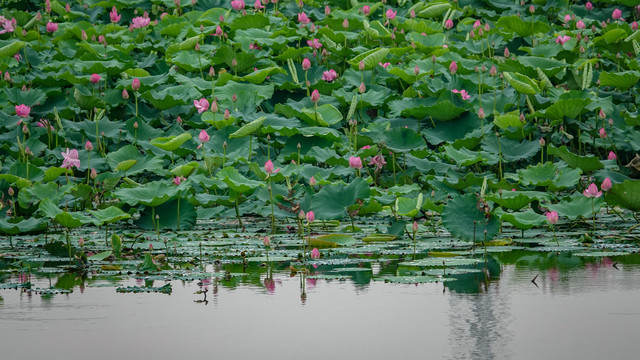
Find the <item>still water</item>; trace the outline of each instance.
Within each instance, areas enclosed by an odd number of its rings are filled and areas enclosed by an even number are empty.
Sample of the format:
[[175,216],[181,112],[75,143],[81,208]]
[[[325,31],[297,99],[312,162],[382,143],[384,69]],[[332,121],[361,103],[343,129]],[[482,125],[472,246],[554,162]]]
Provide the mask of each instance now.
[[[285,268],[273,270],[273,281],[267,279],[266,270],[252,275],[252,280],[240,280],[226,287],[220,277],[202,281],[171,281],[173,293],[117,293],[114,286],[77,279],[71,294],[40,295],[13,289],[0,289],[0,341],[3,359],[170,359],[185,358],[252,359],[393,359],[413,357],[438,359],[637,359],[640,314],[640,266],[637,259],[625,261],[605,257],[581,261],[579,265],[563,266],[560,261],[551,268],[520,259],[514,263],[497,258],[491,271],[465,275],[460,281],[413,284],[396,284],[374,281],[357,273],[343,279],[314,279],[299,273],[293,275]],[[60,275],[32,278],[32,283],[42,288],[54,285]],[[371,273],[375,275],[385,270],[381,264],[371,264]],[[125,285],[142,284],[125,278]],[[3,282],[20,280],[13,274]],[[167,282],[155,280],[153,286],[159,287]],[[311,271],[322,273],[322,267]]]

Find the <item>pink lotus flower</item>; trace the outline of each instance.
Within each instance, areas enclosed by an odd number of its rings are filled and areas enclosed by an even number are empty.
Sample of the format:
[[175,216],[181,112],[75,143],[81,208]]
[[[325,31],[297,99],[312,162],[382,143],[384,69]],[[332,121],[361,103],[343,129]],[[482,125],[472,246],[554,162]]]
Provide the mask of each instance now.
[[320,253],[318,249],[316,248],[315,248],[311,251],[311,255],[310,255],[312,259],[319,259],[320,257]]
[[370,13],[370,6],[366,5],[364,7],[363,5],[362,11],[365,16],[368,16]]
[[208,110],[209,106],[209,102],[204,98],[203,98],[199,100],[194,100],[194,105],[198,111],[198,113],[201,113]]
[[208,134],[205,129],[202,129],[198,137],[201,143],[205,143],[209,141],[210,140],[210,136]]
[[331,10],[329,6],[325,6],[324,12],[325,14],[325,16],[329,16],[331,14]]
[[317,103],[319,101],[320,97],[319,91],[316,88],[311,94],[311,100],[313,103]]
[[376,156],[372,158],[368,165],[374,165],[376,166],[376,170],[380,170],[386,165],[386,161],[385,161],[383,156],[381,155],[376,155]]
[[447,19],[447,20],[444,25],[445,29],[450,30],[454,25],[452,20],[451,19]]
[[562,45],[564,45],[569,39],[570,41],[570,36],[566,35],[563,36],[559,35],[558,35],[556,39],[556,43]]
[[588,188],[583,191],[583,195],[589,198],[596,198],[601,196],[603,192],[599,191],[595,183],[591,183],[588,187]]
[[121,17],[117,12],[116,6],[112,7],[112,11],[110,13],[110,19],[112,23],[117,23],[120,21]]
[[315,219],[315,215],[313,211],[308,211],[306,214],[306,218],[309,223],[313,222]]
[[457,68],[457,63],[454,61],[452,61],[449,67],[449,69],[451,73],[451,74],[455,74],[457,72],[458,66]]
[[576,28],[582,30],[586,28],[586,27],[585,23],[581,20],[579,20],[576,24]]
[[272,174],[274,169],[274,166],[271,160],[267,160],[264,165],[265,172],[268,174]]
[[63,160],[61,167],[70,169],[75,166],[77,168],[81,167],[80,166],[80,162],[78,158],[78,151],[75,149],[69,150],[69,148],[66,148],[66,152],[62,152]]
[[303,12],[298,14],[298,21],[301,25],[305,26],[306,25],[310,22],[310,20],[306,14],[306,13]]
[[480,20],[476,20],[473,25],[473,29],[476,29],[481,26],[481,24]]
[[0,30],[0,34],[9,33],[14,32],[17,24],[17,22],[14,17],[12,20],[5,19],[3,16],[0,16],[0,23],[2,23],[2,29]]
[[620,10],[616,8],[612,13],[612,17],[615,21],[616,20],[620,19],[622,14],[621,10]]
[[95,73],[91,75],[90,79],[91,83],[96,84],[100,81],[101,77],[99,74],[95,74]]
[[307,42],[308,46],[309,46],[314,49],[320,49],[322,46],[322,42],[321,44],[317,38],[312,39],[314,40],[308,40]]
[[567,14],[566,16],[565,14],[564,21],[566,22],[570,22],[572,19],[571,15]]
[[217,36],[221,36],[223,33],[222,28],[218,25],[217,24],[216,29],[214,35]]
[[[467,100],[471,97],[470,96],[466,90],[461,90],[453,89],[452,92],[455,93],[459,93],[461,96],[463,100]],[[484,112],[483,113],[484,115]]]
[[26,104],[23,104],[19,105],[15,105],[15,111],[17,116],[25,118],[29,116],[31,109],[30,107],[25,105]]
[[396,18],[397,12],[398,11],[393,11],[392,9],[388,9],[386,12],[386,16],[388,20],[394,20]]
[[553,225],[555,224],[559,221],[559,217],[557,212],[556,211],[546,212],[547,221],[551,224]]
[[303,70],[307,71],[311,66],[310,60],[308,58],[304,58],[302,62],[302,66]]
[[150,23],[150,18],[146,17],[136,17],[132,19],[131,27],[132,29],[141,28],[148,26]]
[[386,69],[387,69],[387,67],[391,64],[388,62],[384,63],[380,62],[379,65]]
[[370,149],[370,145],[366,145],[362,147],[361,150],[368,150]]
[[232,2],[231,0],[231,5],[234,10],[239,11],[243,10],[245,6],[245,2],[242,0],[233,0]]
[[586,10],[591,11],[593,8],[593,6],[591,2],[589,0],[585,5]]
[[638,26],[639,27],[637,22],[635,21],[631,23],[631,27],[633,31],[634,31],[638,30]]
[[327,82],[331,82],[335,80],[338,76],[335,70],[333,69],[328,70],[330,71],[324,71],[323,74],[322,79]]
[[614,153],[616,152],[610,151],[608,155],[608,160],[615,160],[617,159],[617,155]]
[[138,78],[134,78],[132,82],[132,89],[135,91],[139,90],[140,86],[140,82]]
[[607,177],[602,183],[601,185],[601,189],[606,192],[612,188],[612,183],[610,179],[610,178]]
[[179,176],[177,176],[173,178],[172,181],[174,185],[180,185],[182,181],[186,180],[186,178]]
[[58,24],[50,21],[46,24],[46,31],[52,33],[58,30]]
[[356,157],[352,156],[350,157],[349,158],[349,165],[351,168],[358,169],[362,169],[363,165],[360,157]]
[[254,4],[254,10],[257,11],[258,11],[264,8],[264,7],[261,2],[260,0],[256,0]]

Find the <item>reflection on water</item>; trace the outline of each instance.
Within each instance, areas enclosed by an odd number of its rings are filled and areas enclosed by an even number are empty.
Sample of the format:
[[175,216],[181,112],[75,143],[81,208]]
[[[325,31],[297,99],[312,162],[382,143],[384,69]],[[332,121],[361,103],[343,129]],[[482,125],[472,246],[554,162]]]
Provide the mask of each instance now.
[[[0,311],[3,358],[31,358],[50,357],[70,359],[86,358],[89,353],[93,359],[149,358],[166,359],[188,356],[218,357],[228,359],[255,357],[270,359],[383,358],[413,357],[447,359],[634,358],[636,323],[640,318],[637,302],[640,294],[640,255],[621,258],[580,258],[566,254],[513,251],[491,255],[477,267],[483,270],[456,276],[457,281],[422,284],[392,284],[372,280],[378,276],[398,272],[396,261],[366,262],[350,267],[323,266],[293,269],[277,262],[271,267],[252,265],[244,269],[231,266],[205,269],[218,275],[198,279],[172,280],[172,294],[148,293],[117,293],[114,284],[161,287],[166,281],[150,279],[129,280],[125,277],[94,278],[90,275],[43,273],[33,275],[30,280],[38,288],[74,289],[70,294],[37,294],[19,289],[0,289]],[[29,281],[26,274],[0,274],[0,285]]]

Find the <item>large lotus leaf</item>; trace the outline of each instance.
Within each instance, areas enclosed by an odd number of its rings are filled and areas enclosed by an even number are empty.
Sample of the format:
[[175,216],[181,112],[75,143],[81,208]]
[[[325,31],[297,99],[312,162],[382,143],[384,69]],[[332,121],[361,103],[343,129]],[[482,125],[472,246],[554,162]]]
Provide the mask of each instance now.
[[242,77],[242,80],[255,84],[262,84],[265,80],[267,78],[274,74],[281,73],[286,74],[286,71],[280,67],[276,66],[272,66],[262,69],[256,70],[249,74]]
[[240,137],[244,137],[252,134],[257,130],[258,130],[263,123],[266,118],[265,117],[261,117],[248,123],[242,126],[242,127],[228,136],[231,138]]
[[478,163],[494,164],[498,161],[497,157],[492,154],[487,153],[483,151],[472,151],[465,148],[457,149],[450,145],[444,147],[446,155],[453,159],[458,166],[469,166]]
[[0,180],[4,180],[8,182],[9,184],[13,184],[15,183],[18,188],[21,189],[26,188],[31,186],[32,182],[29,180],[16,175],[10,174],[0,174]]
[[547,151],[549,155],[557,156],[566,162],[569,167],[574,168],[580,168],[584,172],[590,172],[604,168],[604,164],[595,156],[581,156],[571,153],[565,145],[559,148],[552,145],[547,146]]
[[13,41],[6,45],[0,48],[0,59],[11,57],[12,57],[16,54],[25,46],[25,42],[23,41]]
[[522,74],[516,73],[503,72],[504,77],[515,90],[522,94],[529,95],[534,95],[540,92],[540,89],[536,81]]
[[626,180],[621,183],[614,184],[612,188],[605,193],[606,202],[613,206],[618,206],[635,212],[640,211],[640,180]]
[[399,116],[419,118],[426,118],[431,117],[440,121],[449,121],[457,118],[467,110],[454,104],[450,100],[434,98],[424,99],[412,99],[393,100],[389,103],[390,115],[398,117]]
[[169,61],[174,64],[180,68],[189,72],[194,72],[199,70],[206,69],[210,67],[212,63],[207,57],[201,55],[199,57],[195,50],[189,50],[185,51],[179,51],[171,56]]
[[533,24],[529,21],[525,21],[518,16],[514,15],[509,16],[501,16],[498,21],[496,25],[500,28],[504,28],[511,32],[515,32],[518,36],[523,37],[529,37],[534,34],[541,33],[547,33],[551,31],[550,27],[547,23],[540,21],[535,21]]
[[165,53],[165,56],[170,57],[178,51],[183,50],[190,50],[194,49],[196,44],[200,41],[203,35],[201,34],[188,38],[183,41],[179,43],[175,42],[168,46]]
[[[252,112],[264,101],[270,99],[274,93],[274,85],[261,85],[242,83],[238,83],[231,81],[224,85],[225,86],[216,87],[215,94],[218,99],[219,108],[233,110],[237,108],[239,111]],[[233,97],[236,94],[237,101],[234,104]]]
[[582,173],[581,169],[577,168],[572,169],[565,167],[561,171],[557,172],[547,190],[556,191],[561,190],[567,188],[571,188],[575,187],[578,183],[580,179]]
[[487,196],[486,200],[492,201],[496,203],[505,208],[513,210],[519,210],[523,208],[533,201],[541,198],[532,195],[531,192],[508,191],[501,194],[494,193]]
[[457,140],[466,138],[475,131],[480,129],[480,120],[474,115],[468,113],[463,115],[459,118],[448,122],[439,123],[435,128],[429,128],[422,131],[422,134],[431,145],[438,145],[445,142],[453,142]]
[[449,2],[440,0],[436,0],[426,4],[423,9],[419,11],[416,15],[421,18],[433,18],[438,17],[453,7]]
[[192,137],[191,133],[185,132],[179,135],[167,137],[161,137],[151,140],[151,144],[160,148],[166,151],[175,151],[187,141],[191,139]]
[[546,57],[530,56],[519,56],[517,59],[520,63],[533,69],[539,68],[543,71],[545,75],[549,77],[553,77],[561,71],[568,66],[565,62]]
[[355,244],[356,240],[353,236],[345,234],[330,234],[326,235],[322,235],[311,239],[310,247],[316,247],[316,245],[320,245],[324,247],[350,246]]
[[491,240],[498,233],[500,226],[498,219],[491,213],[488,214],[478,209],[478,198],[474,193],[455,197],[446,204],[442,212],[442,218],[444,226],[454,237],[467,241],[481,242],[485,240]]
[[[225,66],[229,68],[232,73],[241,73],[249,69],[252,69],[258,60],[254,54],[242,50],[235,52],[237,51],[226,45],[224,45],[216,51],[216,54],[213,59],[214,63],[219,64],[225,64]],[[234,59],[237,66],[233,67]]]
[[388,148],[396,152],[408,152],[412,150],[417,150],[425,148],[427,144],[421,136],[412,129],[401,127],[397,127],[383,133],[380,140],[383,141]]
[[77,85],[74,90],[74,98],[79,107],[84,110],[91,110],[97,107],[100,108],[105,108],[105,104],[104,100],[93,93],[87,88],[81,85]]
[[487,152],[497,154],[502,151],[502,158],[509,162],[517,161],[525,159],[531,159],[534,155],[540,151],[539,141],[530,141],[526,140],[520,141],[511,139],[504,137],[500,137],[485,135],[485,136],[482,142],[482,149]]
[[156,216],[155,221],[156,225],[160,230],[165,229],[179,229],[181,230],[191,228],[196,224],[197,218],[197,213],[194,206],[185,199],[183,198],[179,200],[176,198],[156,207],[152,210],[151,208],[146,208],[141,212],[140,217],[135,223],[138,226],[144,229],[155,229],[151,220],[154,220],[153,216]]
[[640,79],[640,73],[636,71],[627,71],[623,72],[615,73],[604,72],[600,72],[599,76],[600,86],[613,86],[623,91],[625,91],[636,84]]
[[302,109],[302,114],[301,118],[305,121],[311,125],[318,126],[329,126],[337,123],[343,119],[342,115],[339,110],[330,104],[324,104],[316,108],[309,109],[307,108]]
[[138,149],[132,145],[127,145],[114,152],[109,153],[106,158],[107,162],[113,171],[118,171],[122,170],[127,166],[129,166],[126,171],[126,175],[133,175],[141,173],[145,171],[153,172],[157,173],[163,171],[163,161],[158,157],[151,155],[141,155]]
[[54,220],[62,226],[70,229],[79,227],[84,225],[89,224],[95,223],[94,219],[81,213],[77,212],[71,212],[63,211],[55,216]]
[[581,114],[585,111],[585,107],[591,103],[591,99],[587,98],[574,98],[570,99],[560,99],[556,101],[544,111],[545,115],[552,119],[564,119],[565,117],[569,119],[575,119]]
[[577,217],[591,218],[593,214],[592,209],[592,199],[593,201],[593,211],[598,212],[604,202],[603,197],[593,198],[587,197],[580,193],[576,193],[575,195],[556,204],[547,205],[550,211],[556,211],[561,216],[565,216],[572,220],[579,218]]
[[494,117],[494,124],[501,129],[507,129],[510,127],[517,128],[521,128],[524,124],[520,120],[518,114],[514,113],[509,113],[507,114],[498,115]]
[[[111,76],[117,75],[123,71],[128,68],[134,67],[133,61],[120,61],[115,59],[109,60],[89,61],[77,60],[77,59],[71,62],[73,68],[77,71],[81,73],[91,74],[95,73],[100,74],[107,74]],[[87,75],[87,83],[89,79]]]
[[416,44],[418,49],[424,52],[432,52],[436,50],[441,48],[445,43],[446,35],[442,32],[437,33],[426,36],[419,32],[415,32],[408,35],[407,39],[412,41]]
[[389,48],[374,48],[360,54],[354,58],[347,61],[357,70],[361,61],[364,63],[365,70],[373,70],[378,64],[384,60],[389,52]]
[[[623,29],[618,28],[614,28],[612,29],[607,31],[601,38],[604,39],[607,43],[611,44],[616,43],[620,40],[627,38],[627,32]],[[599,38],[593,41],[598,42]]]
[[33,217],[26,220],[19,218],[0,218],[0,232],[10,236],[16,235],[21,233],[25,233],[35,231],[43,230],[47,228],[47,223],[46,219],[40,218],[33,218]]
[[31,202],[36,203],[41,200],[48,199],[57,204],[63,196],[71,191],[71,186],[67,185],[60,187],[54,182],[41,183],[37,182],[31,186],[22,190],[18,196],[18,201],[21,206],[27,208]]
[[247,178],[238,172],[238,170],[232,167],[226,167],[219,171],[216,177],[226,183],[228,187],[237,193],[243,194],[253,190],[259,187],[266,186],[263,182],[258,181]]
[[525,185],[544,186],[549,186],[552,182],[558,168],[551,162],[547,162],[543,164],[529,165],[526,169],[522,169],[517,172],[521,182]]
[[5,88],[4,91],[11,102],[17,104],[24,104],[32,106],[36,105],[40,105],[44,103],[48,95],[43,91],[39,89],[33,89],[26,91],[21,91],[21,89],[17,87],[12,88]]
[[193,104],[193,100],[202,97],[202,95],[194,86],[180,85],[172,86],[154,88],[141,94],[140,97],[148,101],[156,108],[160,110],[166,110],[178,106],[189,104]]
[[117,198],[131,206],[135,206],[141,204],[152,207],[159,206],[177,195],[179,189],[175,186],[168,186],[167,181],[153,181],[141,186],[130,188],[120,188],[114,191],[114,194]]
[[104,136],[113,139],[117,139],[121,132],[125,127],[124,123],[117,121],[110,121],[103,117],[103,118],[98,121],[97,126],[95,121],[81,121],[77,122],[67,121],[62,122],[64,128],[81,132],[84,136],[95,144],[96,140],[96,127],[101,135],[104,133]]
[[510,213],[505,212],[500,216],[501,220],[511,223],[512,225],[521,230],[526,230],[530,229],[535,226],[540,226],[546,222],[546,216],[537,213],[532,210],[528,210],[524,212],[520,212]]
[[366,200],[370,195],[370,191],[369,186],[363,178],[358,177],[348,185],[341,184],[324,186],[320,191],[312,196],[311,207],[303,210],[310,211],[314,211],[317,220],[339,220],[348,215],[346,209],[355,204],[358,199]]
[[395,204],[395,211],[398,215],[410,217],[414,217],[418,214],[422,207],[423,203],[423,194],[420,192],[417,198],[413,198],[397,197]]
[[188,177],[201,165],[197,162],[193,160],[192,162],[180,165],[177,166],[170,171],[172,175],[182,177]]
[[108,208],[96,210],[89,210],[89,213],[94,216],[98,220],[100,225],[106,223],[113,223],[121,220],[130,218],[130,214],[124,212],[120,209],[114,206],[109,206]]

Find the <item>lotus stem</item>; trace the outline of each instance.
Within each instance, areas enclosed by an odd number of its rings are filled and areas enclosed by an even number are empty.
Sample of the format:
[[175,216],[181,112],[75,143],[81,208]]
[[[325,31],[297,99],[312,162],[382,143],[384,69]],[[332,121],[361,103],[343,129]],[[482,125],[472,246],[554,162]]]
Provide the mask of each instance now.
[[69,229],[67,227],[66,230],[66,238],[68,249],[70,265],[73,264],[72,257],[72,251],[70,241],[69,233]]
[[177,203],[177,215],[176,220],[177,224],[177,230],[179,233],[180,229],[180,202],[181,198],[182,197],[178,196]]
[[236,216],[238,220],[238,225],[239,227],[243,227],[243,224],[239,213],[239,209],[238,205],[239,197],[240,196],[239,194],[234,203],[235,213],[236,211]]
[[272,186],[272,181],[270,177],[269,176],[268,187],[270,197],[271,213],[271,226],[272,228],[271,233],[274,234],[276,233],[276,225],[274,211],[273,191]]
[[203,157],[204,161],[210,176],[211,178],[212,176],[212,172],[209,164],[207,160],[206,152],[205,151],[204,144],[202,145]]

